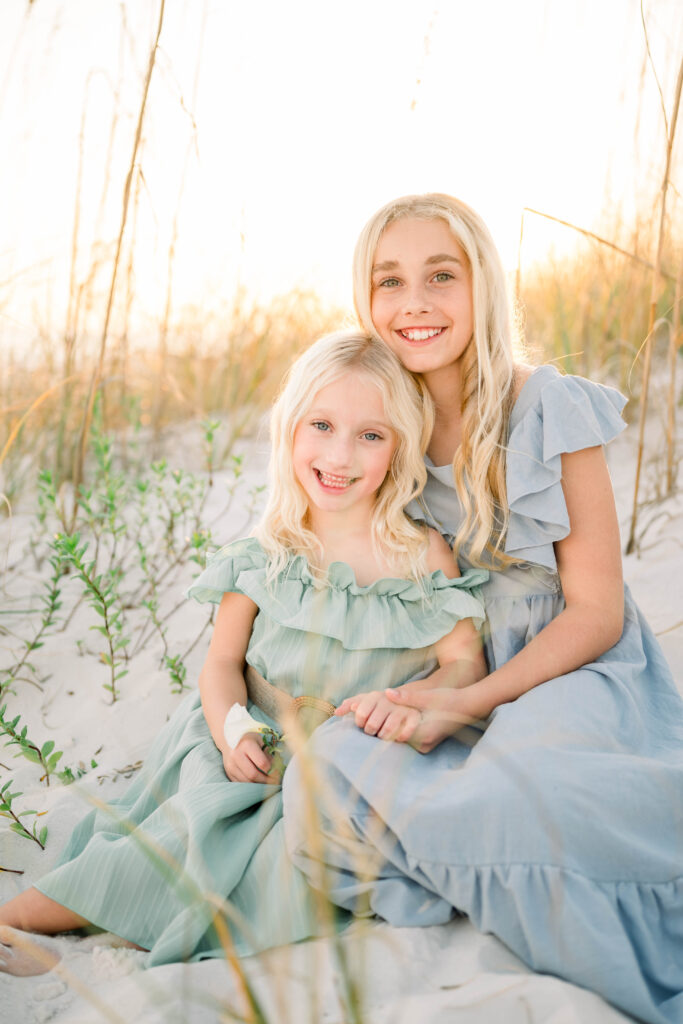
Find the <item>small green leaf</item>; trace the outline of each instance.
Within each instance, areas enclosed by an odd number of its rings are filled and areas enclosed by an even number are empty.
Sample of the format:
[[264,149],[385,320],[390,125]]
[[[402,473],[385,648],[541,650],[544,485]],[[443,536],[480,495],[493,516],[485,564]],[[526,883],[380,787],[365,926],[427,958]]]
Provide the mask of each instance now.
[[62,757],[64,752],[59,751],[55,751],[49,759],[47,765],[48,773],[52,773],[55,769],[57,764]]

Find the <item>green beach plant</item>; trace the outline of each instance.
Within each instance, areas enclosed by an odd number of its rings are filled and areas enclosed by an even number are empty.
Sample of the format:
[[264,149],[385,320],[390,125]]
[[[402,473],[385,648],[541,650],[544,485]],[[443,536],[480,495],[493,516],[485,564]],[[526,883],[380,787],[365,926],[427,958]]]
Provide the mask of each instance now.
[[100,659],[110,670],[109,682],[102,685],[111,693],[111,703],[116,702],[118,694],[117,685],[120,679],[127,674],[125,650],[131,639],[124,634],[124,617],[118,590],[121,579],[120,568],[111,568],[105,572],[97,573],[95,560],[85,561],[88,541],[81,543],[80,534],[76,533],[71,536],[60,534],[57,538],[58,549],[63,561],[72,566],[84,587],[84,592],[89,603],[103,623],[90,626],[105,638],[106,646],[100,653]]
[[22,671],[26,670],[31,673],[31,682],[39,683],[37,670],[29,660],[31,655],[44,645],[44,637],[57,623],[57,613],[61,606],[62,558],[56,549],[56,541],[51,544],[53,552],[49,558],[52,574],[44,581],[43,590],[39,595],[38,599],[42,606],[41,620],[32,638],[20,640],[24,648],[23,653],[14,664],[0,672],[0,697],[13,688],[13,683],[21,678]]
[[51,777],[56,771],[57,765],[63,755],[62,751],[55,750],[55,742],[51,739],[40,745],[33,743],[27,736],[28,729],[26,725],[20,726],[21,716],[17,715],[10,721],[6,718],[7,704],[0,707],[0,735],[6,737],[5,746],[14,745],[19,746],[18,757],[19,753],[32,763],[39,764],[43,773],[40,779],[49,786]]
[[[36,842],[44,851],[48,833],[48,826],[42,826],[38,831],[37,824],[37,818],[41,815],[38,811],[31,809],[19,811],[13,807],[13,801],[22,795],[22,792],[11,792],[11,779],[0,788],[0,816],[10,820],[10,830],[22,837]],[[31,816],[35,816],[30,829],[23,820]]]

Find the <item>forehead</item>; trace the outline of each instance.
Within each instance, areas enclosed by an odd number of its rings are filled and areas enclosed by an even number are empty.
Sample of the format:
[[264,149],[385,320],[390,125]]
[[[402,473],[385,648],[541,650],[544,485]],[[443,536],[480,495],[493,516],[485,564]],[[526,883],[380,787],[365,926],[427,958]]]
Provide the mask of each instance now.
[[437,256],[450,256],[467,266],[467,257],[447,222],[441,218],[425,219],[413,217],[405,217],[392,222],[385,228],[377,244],[373,265],[390,261],[401,263],[414,260],[424,261]]
[[388,422],[386,413],[383,393],[380,384],[363,369],[352,368],[313,394],[310,410],[328,410],[355,418],[373,419]]

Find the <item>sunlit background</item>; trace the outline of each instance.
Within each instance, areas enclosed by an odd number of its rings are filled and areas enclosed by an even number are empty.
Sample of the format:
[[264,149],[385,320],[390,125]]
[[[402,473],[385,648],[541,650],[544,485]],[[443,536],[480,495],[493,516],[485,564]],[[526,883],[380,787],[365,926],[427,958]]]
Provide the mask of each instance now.
[[[603,234],[631,221],[637,210],[653,217],[663,167],[666,134],[659,87],[669,114],[683,39],[683,12],[676,0],[627,0],[477,0],[344,0],[263,0],[256,4],[211,0],[168,0],[145,114],[125,238],[135,244],[129,300],[137,339],[168,310],[172,324],[220,307],[241,289],[264,300],[295,287],[314,290],[327,302],[350,307],[350,259],[355,238],[366,217],[385,200],[406,192],[434,190],[456,193],[478,209],[489,223],[509,269],[516,264],[521,213],[525,205]],[[70,288],[113,257],[147,64],[159,19],[160,0],[3,0],[0,12],[0,342],[22,348],[64,324]],[[528,215],[522,248],[522,266],[576,244],[571,230]],[[652,52],[648,61],[643,16]]]

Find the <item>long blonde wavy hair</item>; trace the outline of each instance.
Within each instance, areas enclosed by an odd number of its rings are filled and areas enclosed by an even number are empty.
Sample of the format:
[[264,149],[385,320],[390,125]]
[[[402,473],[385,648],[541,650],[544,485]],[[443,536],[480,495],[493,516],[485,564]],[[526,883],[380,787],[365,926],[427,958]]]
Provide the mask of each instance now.
[[386,204],[365,225],[356,244],[353,273],[355,305],[358,317],[365,330],[376,335],[371,313],[372,291],[372,269],[378,242],[388,225],[400,219],[444,220],[468,258],[471,275],[474,326],[472,337],[462,357],[462,440],[453,460],[454,484],[465,514],[454,544],[456,552],[467,540],[467,557],[473,565],[501,566],[511,561],[503,552],[509,517],[505,480],[506,448],[509,416],[513,401],[514,362],[513,357],[513,328],[503,267],[494,242],[485,224],[475,211],[459,200],[446,194],[429,193],[403,197]]
[[371,520],[371,535],[374,548],[400,575],[417,580],[425,573],[428,542],[425,530],[406,515],[405,506],[420,494],[426,482],[424,456],[434,424],[433,404],[425,386],[404,369],[397,358],[381,340],[357,331],[343,331],[324,336],[303,353],[290,368],[271,414],[271,456],[269,466],[269,493],[264,514],[254,533],[269,556],[268,578],[272,579],[285,568],[293,553],[305,556],[316,578],[322,581],[325,575],[320,568],[322,545],[310,527],[308,496],[294,474],[292,454],[296,428],[311,407],[318,391],[351,372],[360,373],[378,388],[383,398],[385,414],[397,440],[389,470],[376,495]]

